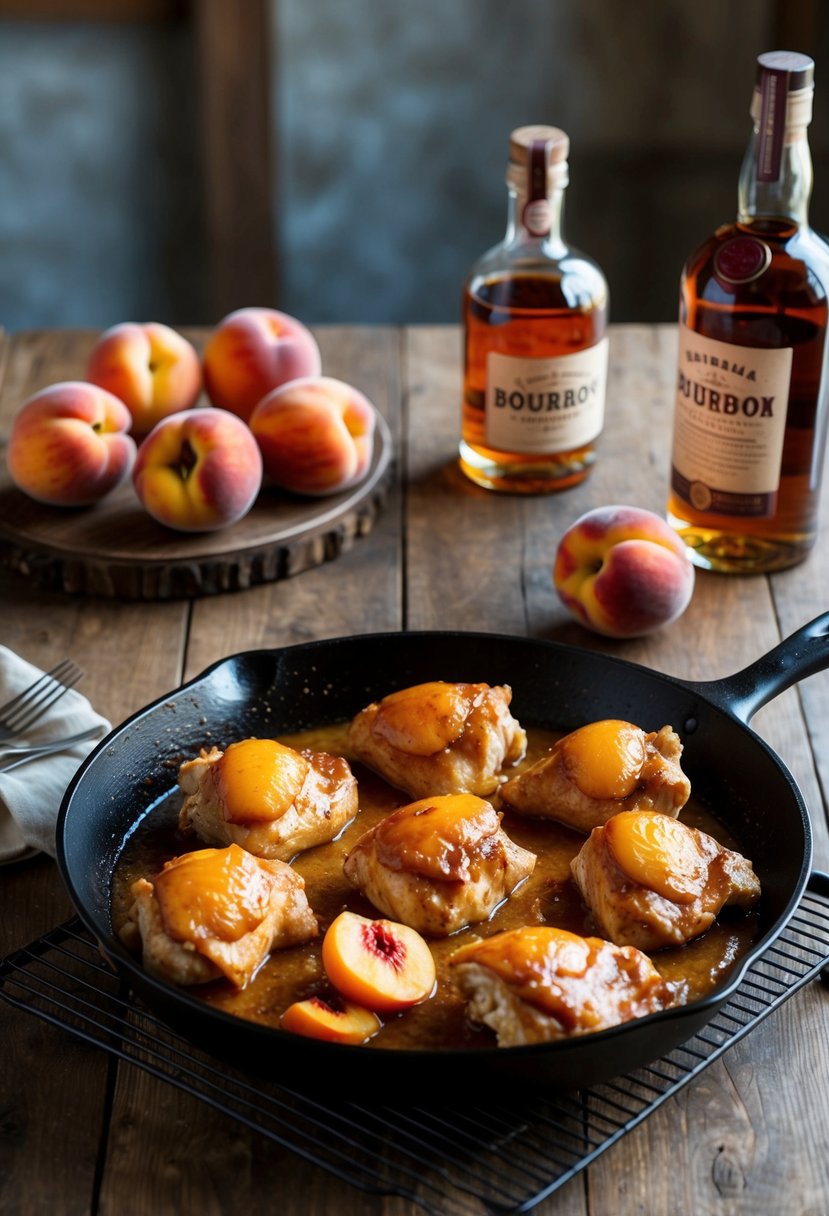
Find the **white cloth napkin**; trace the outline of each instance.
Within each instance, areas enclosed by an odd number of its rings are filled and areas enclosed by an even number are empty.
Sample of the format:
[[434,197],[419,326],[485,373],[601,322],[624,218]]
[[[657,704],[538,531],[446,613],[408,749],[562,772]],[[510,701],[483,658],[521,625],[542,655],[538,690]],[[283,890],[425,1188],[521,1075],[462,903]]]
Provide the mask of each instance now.
[[[37,850],[55,856],[55,827],[62,797],[81,761],[111,729],[109,721],[95,712],[87,699],[71,688],[14,744],[43,743],[79,733],[98,726],[97,736],[56,754],[32,760],[6,773],[0,773],[0,863],[19,860]],[[44,673],[5,647],[0,646],[0,706],[29,686]],[[5,753],[0,742],[0,761]]]

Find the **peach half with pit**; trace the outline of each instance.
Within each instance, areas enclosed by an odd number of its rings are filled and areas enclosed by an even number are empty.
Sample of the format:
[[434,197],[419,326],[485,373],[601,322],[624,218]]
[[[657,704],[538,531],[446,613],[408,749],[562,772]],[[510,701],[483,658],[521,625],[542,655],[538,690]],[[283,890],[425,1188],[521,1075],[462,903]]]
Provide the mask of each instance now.
[[366,476],[371,462],[376,424],[376,409],[364,394],[348,383],[331,377],[316,376],[297,379],[273,391],[258,404],[250,419],[250,426],[262,452],[265,475],[275,484],[295,493],[311,496],[325,496],[354,486]]
[[553,569],[553,583],[562,601],[578,621],[591,630],[610,637],[625,638],[645,635],[676,620],[688,607],[695,585],[694,567],[685,544],[661,517],[646,509],[624,505],[609,505],[586,512],[569,527],[560,540]]
[[90,354],[87,366],[87,380],[109,391],[123,401],[132,416],[132,434],[140,438],[147,434],[162,418],[195,405],[202,387],[201,364],[195,347],[178,332],[167,326],[156,322],[142,323],[125,322],[112,327],[101,334]]
[[407,925],[383,919],[374,920],[347,910],[339,914],[326,931],[322,946],[322,960],[328,978],[345,1000],[378,1013],[395,1013],[421,1002],[432,994],[436,979],[435,960],[425,939]]
[[172,529],[184,532],[207,532],[231,525],[247,514],[259,494],[262,478],[262,460],[256,441],[246,424],[229,412],[207,407],[173,414],[159,422],[140,445],[133,473],[133,483],[141,504],[154,519]]
[[128,434],[132,416],[121,400],[99,387],[80,381],[64,381],[46,387],[27,399],[19,409],[13,421],[6,457],[8,470],[14,484],[28,496],[42,503],[63,507],[89,506],[105,497],[128,477],[136,457],[136,444]]
[[247,422],[256,406],[270,391],[291,380],[320,374],[321,355],[315,338],[305,325],[289,314],[275,309],[248,307],[233,311],[221,320],[207,341],[202,356],[204,386],[212,405],[233,412]]

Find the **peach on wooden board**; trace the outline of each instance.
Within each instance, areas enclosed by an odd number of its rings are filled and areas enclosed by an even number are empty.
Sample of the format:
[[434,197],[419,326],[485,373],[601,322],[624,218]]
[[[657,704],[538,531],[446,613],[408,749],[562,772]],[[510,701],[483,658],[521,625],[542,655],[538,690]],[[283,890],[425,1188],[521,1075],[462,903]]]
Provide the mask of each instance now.
[[25,401],[14,418],[6,456],[9,473],[16,486],[30,497],[46,504],[65,507],[90,505],[110,493],[128,476],[136,457],[136,445],[128,433],[132,417],[123,402],[107,391],[82,381],[64,381],[46,387]]
[[380,1013],[394,1013],[425,1000],[434,990],[436,975],[434,959],[427,943],[416,931],[403,924],[383,919],[373,920],[345,910],[331,923],[323,939],[322,959],[329,980],[346,1000]]
[[247,422],[258,402],[271,391],[290,380],[320,374],[321,358],[317,342],[307,327],[291,315],[274,309],[246,307],[230,313],[221,320],[206,343],[202,358],[204,386],[212,405],[235,413]]
[[262,452],[265,475],[274,483],[295,493],[313,496],[333,494],[357,484],[368,472],[372,455],[376,422],[376,409],[362,393],[351,385],[335,378],[319,376],[295,380],[273,391],[258,404],[250,419],[250,425]]
[[202,386],[201,367],[196,348],[178,332],[167,326],[156,322],[140,323],[125,322],[107,329],[93,346],[87,365],[87,380],[109,391],[123,401],[132,416],[132,434],[137,437],[145,436],[158,421],[172,413],[191,408],[195,405]]
[[159,422],[139,447],[133,475],[135,490],[142,505],[157,521],[175,530],[186,532],[205,532],[228,526],[242,518],[251,508],[261,487],[262,464],[258,446],[248,427],[234,413],[207,407],[173,414]]
[[365,1042],[381,1029],[382,1023],[374,1012],[349,1002],[336,999],[328,1000],[316,996],[291,1004],[281,1016],[280,1022],[282,1029],[305,1036],[331,1042],[358,1044]]
[[553,569],[553,583],[563,603],[584,626],[606,636],[622,638],[644,635],[674,621],[685,611],[692,597],[695,575],[686,545],[661,517],[643,508],[624,505],[611,505],[587,511],[569,527],[560,540]]

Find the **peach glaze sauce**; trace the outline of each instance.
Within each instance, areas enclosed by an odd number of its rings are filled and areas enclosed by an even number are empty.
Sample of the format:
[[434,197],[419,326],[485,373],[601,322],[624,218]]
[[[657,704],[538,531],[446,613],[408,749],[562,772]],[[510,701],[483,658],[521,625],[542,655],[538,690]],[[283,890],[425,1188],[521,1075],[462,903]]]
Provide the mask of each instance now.
[[[551,924],[586,936],[596,933],[569,873],[570,862],[584,843],[585,836],[548,820],[526,818],[506,812],[501,823],[509,838],[538,855],[534,873],[482,924],[470,926],[444,939],[429,940],[438,971],[436,993],[422,1004],[387,1019],[381,1031],[366,1044],[376,1048],[437,1049],[496,1045],[490,1030],[473,1028],[466,1023],[463,1003],[448,974],[447,960],[460,946],[478,937],[529,924]],[[330,922],[345,908],[374,919],[382,915],[344,879],[342,862],[357,839],[384,816],[413,800],[356,761],[352,766],[359,785],[360,809],[356,818],[335,841],[302,852],[292,864],[305,880],[307,898],[320,923],[320,935],[311,943],[273,953],[242,992],[223,980],[189,989],[190,994],[234,1015],[278,1028],[280,1016],[292,1002],[316,995],[326,999],[334,995],[320,962],[322,938]],[[664,978],[686,982],[688,1001],[711,992],[759,935],[757,907],[748,913],[726,909],[704,935],[683,946],[657,951],[651,958]],[[151,810],[128,839],[114,875],[113,926],[118,933],[131,902],[129,887],[139,876],[152,880],[169,858],[203,847],[202,842],[178,832],[177,821],[182,797],[177,792]],[[279,737],[281,742],[297,749],[323,750],[348,757],[346,746],[347,723]],[[709,811],[693,801],[693,795],[679,817],[686,823],[710,834],[726,847],[742,850]],[[508,772],[513,776],[545,754],[558,735],[529,728],[527,758]]]

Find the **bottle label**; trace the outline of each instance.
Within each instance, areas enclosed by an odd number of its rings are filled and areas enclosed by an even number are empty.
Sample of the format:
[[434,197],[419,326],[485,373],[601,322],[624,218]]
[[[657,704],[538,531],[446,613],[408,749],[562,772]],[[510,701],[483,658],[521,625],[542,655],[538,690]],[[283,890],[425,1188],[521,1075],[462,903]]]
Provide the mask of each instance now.
[[738,516],[769,517],[775,511],[785,433],[793,348],[768,349],[735,345],[706,338],[680,324],[679,363],[674,425],[671,483],[675,493],[701,513]]
[[609,339],[604,338],[598,344],[574,354],[552,358],[519,358],[490,351],[487,357],[485,410],[487,446],[502,451],[532,454],[566,452],[585,445],[598,438],[603,426]]

